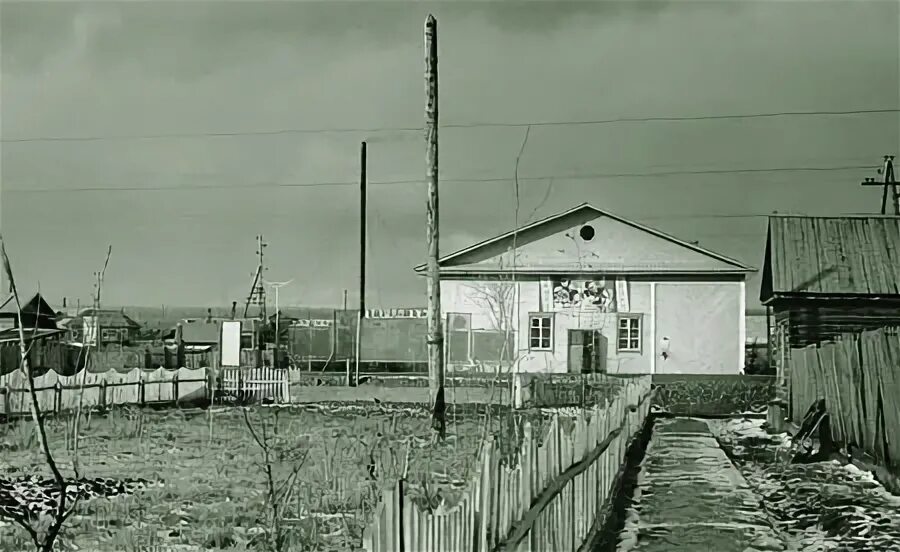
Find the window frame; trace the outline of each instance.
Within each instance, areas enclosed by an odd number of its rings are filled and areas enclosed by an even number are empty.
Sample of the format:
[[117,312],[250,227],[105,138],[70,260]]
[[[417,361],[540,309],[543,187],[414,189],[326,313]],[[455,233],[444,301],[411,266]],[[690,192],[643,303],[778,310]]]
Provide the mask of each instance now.
[[[620,353],[630,353],[643,354],[643,349],[644,327],[642,314],[628,313],[622,313],[617,315],[616,333],[616,351]],[[628,332],[627,342],[629,346],[623,348],[621,345],[620,331],[622,330],[622,321],[630,321],[627,328]],[[636,322],[638,333],[638,338],[631,338],[631,332]],[[630,347],[632,339],[637,339],[638,343],[636,348]]]
[[[549,312],[528,312],[528,331],[527,335],[529,352],[553,352],[555,348],[555,313]],[[531,325],[535,319],[549,319],[549,347],[534,347],[532,341],[531,330],[535,327]],[[537,338],[539,344],[543,337]],[[539,329],[544,329],[540,325]]]

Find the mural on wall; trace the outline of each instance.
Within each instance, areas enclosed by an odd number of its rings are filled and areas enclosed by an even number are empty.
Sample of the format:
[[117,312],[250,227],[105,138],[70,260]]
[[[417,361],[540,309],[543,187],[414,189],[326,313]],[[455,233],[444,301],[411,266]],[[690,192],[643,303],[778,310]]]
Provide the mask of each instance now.
[[615,281],[603,279],[585,280],[575,280],[564,278],[551,278],[545,283],[545,287],[549,289],[550,300],[546,303],[552,305],[553,309],[582,308],[597,309],[602,312],[616,312],[615,289]]

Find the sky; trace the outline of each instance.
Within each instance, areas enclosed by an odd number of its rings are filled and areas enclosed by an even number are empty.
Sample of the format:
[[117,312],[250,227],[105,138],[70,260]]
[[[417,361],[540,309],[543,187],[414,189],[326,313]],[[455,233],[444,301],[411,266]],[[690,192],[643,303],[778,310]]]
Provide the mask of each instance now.
[[[279,291],[281,305],[339,306],[346,288],[352,305],[358,301],[358,182],[360,141],[368,141],[368,306],[380,308],[424,305],[424,283],[411,269],[425,260],[425,199],[424,80],[424,20],[432,12],[438,19],[440,124],[453,125],[880,109],[900,107],[900,2],[869,0],[846,1],[512,2],[230,2],[4,2],[0,2],[0,226],[22,294],[39,290],[52,301],[88,301],[109,245],[113,249],[103,286],[103,303],[118,305],[227,305],[245,298],[256,263],[256,234],[264,235],[268,280],[294,280]],[[585,201],[762,268],[767,212],[830,214],[878,212],[881,189],[859,186],[873,169],[723,173],[714,170],[877,166],[885,153],[900,154],[900,116],[890,114],[533,126],[519,160],[519,203],[516,209],[514,177],[525,126],[440,128],[440,221],[442,255]],[[748,307],[758,306],[758,275],[748,281]]]

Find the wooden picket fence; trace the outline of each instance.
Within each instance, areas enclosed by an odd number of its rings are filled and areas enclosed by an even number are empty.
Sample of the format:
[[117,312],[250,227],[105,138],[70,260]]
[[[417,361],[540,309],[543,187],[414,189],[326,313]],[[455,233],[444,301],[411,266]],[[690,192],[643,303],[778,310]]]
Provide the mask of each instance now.
[[823,397],[832,420],[831,426],[833,437],[840,442],[853,442],[884,464],[900,467],[900,333],[895,327],[845,335],[833,342],[792,350],[789,357],[790,367],[791,410],[793,422],[800,424],[809,406]]
[[576,550],[597,534],[618,472],[623,464],[628,444],[641,427],[650,410],[651,377],[637,377],[624,381],[615,397],[604,405],[582,410],[571,430],[565,430],[558,415],[552,419],[547,437],[542,441],[534,434],[530,423],[525,424],[523,441],[514,465],[501,465],[498,447],[491,438],[482,445],[480,472],[469,484],[460,501],[451,508],[442,503],[434,512],[423,511],[404,492],[405,481],[401,480],[384,491],[373,520],[364,531],[364,547],[367,552],[471,552],[551,550]]
[[258,368],[224,368],[221,372],[220,391],[228,395],[244,397],[254,401],[270,400],[277,404],[287,404],[291,402],[290,391],[289,370],[265,366]]
[[[179,400],[205,396],[207,385],[207,372],[206,368],[169,370],[161,368],[153,371],[134,369],[126,373],[111,370],[99,373],[84,371],[71,376],[61,376],[52,370],[35,378],[35,389],[39,407],[46,413],[56,413],[76,409],[80,401],[82,408],[104,408],[126,404],[141,405],[156,403],[175,402]],[[2,398],[2,416],[16,416],[30,413],[31,401],[27,377],[20,369],[0,377],[0,394]]]

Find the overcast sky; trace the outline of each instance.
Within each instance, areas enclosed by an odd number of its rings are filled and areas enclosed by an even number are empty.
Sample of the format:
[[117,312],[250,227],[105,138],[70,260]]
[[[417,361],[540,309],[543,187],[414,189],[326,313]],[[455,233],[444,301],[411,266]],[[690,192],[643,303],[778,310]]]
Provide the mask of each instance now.
[[[23,294],[40,289],[50,300],[88,298],[108,244],[114,247],[104,286],[104,303],[120,305],[226,305],[244,299],[255,264],[255,234],[265,235],[269,280],[296,279],[281,291],[281,304],[339,305],[345,287],[355,303],[358,272],[357,186],[277,186],[283,184],[356,182],[360,141],[369,140],[369,181],[425,180],[424,138],[421,131],[245,134],[283,129],[416,128],[423,126],[423,22],[430,11],[439,21],[441,123],[577,121],[626,117],[689,116],[793,111],[895,108],[900,104],[900,16],[897,1],[719,1],[713,2],[395,2],[6,2],[0,3],[2,62],[2,230]],[[827,214],[878,211],[881,190],[858,185],[872,170],[563,178],[576,175],[802,167],[877,165],[884,153],[900,153],[900,118],[895,114],[533,127],[518,168],[520,177],[557,176],[553,179],[521,180],[520,221],[546,216],[586,201],[761,267],[765,218],[713,218],[709,215],[755,215],[776,211]],[[512,176],[525,128],[442,128],[440,136],[442,253],[446,253],[513,228],[515,214]],[[424,259],[425,183],[370,186],[369,303],[373,308],[424,304],[424,284],[411,270]],[[15,140],[56,137],[96,137],[89,141]],[[748,284],[749,306],[756,304],[758,278]],[[123,137],[174,134],[199,136],[128,139]]]

